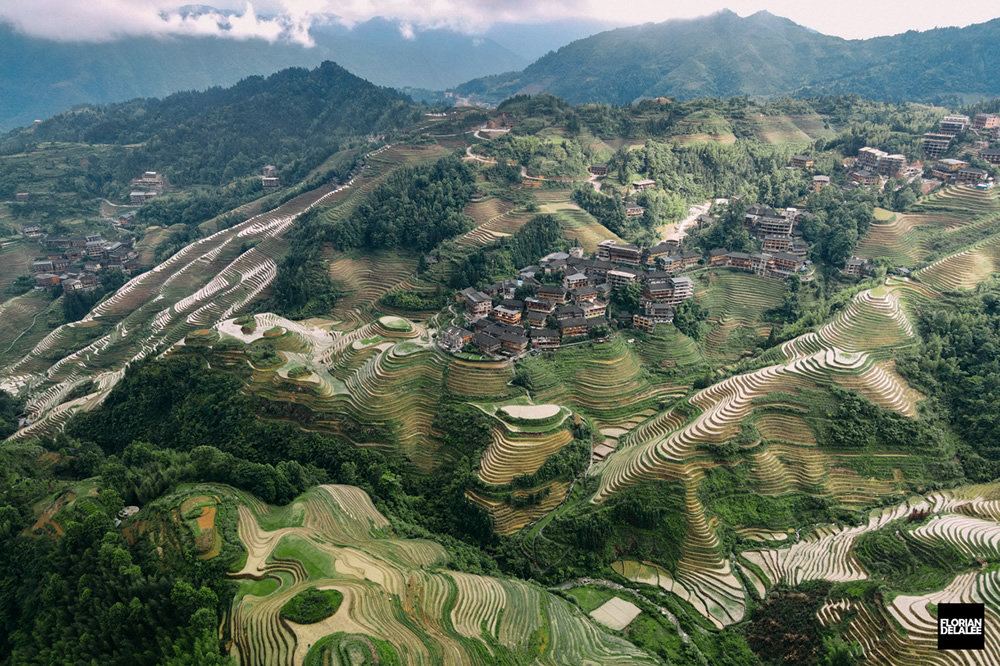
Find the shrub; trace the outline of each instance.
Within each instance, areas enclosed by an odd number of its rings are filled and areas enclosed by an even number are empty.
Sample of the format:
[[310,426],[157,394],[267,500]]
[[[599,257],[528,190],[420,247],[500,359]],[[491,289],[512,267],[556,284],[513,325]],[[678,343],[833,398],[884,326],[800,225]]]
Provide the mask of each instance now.
[[282,607],[280,614],[284,618],[300,624],[310,624],[318,622],[330,616],[337,611],[343,599],[343,594],[336,590],[319,590],[313,586],[297,594]]

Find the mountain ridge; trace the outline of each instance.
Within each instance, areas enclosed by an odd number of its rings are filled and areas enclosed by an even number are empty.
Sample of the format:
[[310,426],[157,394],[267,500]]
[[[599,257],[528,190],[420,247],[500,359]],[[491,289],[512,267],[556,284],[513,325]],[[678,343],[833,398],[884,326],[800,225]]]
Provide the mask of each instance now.
[[598,102],[623,104],[650,97],[746,96],[764,98],[781,96],[855,93],[877,99],[935,101],[951,96],[959,97],[1000,95],[1000,84],[988,74],[1000,68],[1000,49],[994,46],[1000,36],[1000,19],[961,28],[946,28],[852,41],[822,34],[764,10],[743,18],[728,9],[707,16],[613,29],[573,42],[539,59],[523,70],[472,80],[454,89],[457,94],[475,101],[496,102],[515,94],[552,93],[572,103]]

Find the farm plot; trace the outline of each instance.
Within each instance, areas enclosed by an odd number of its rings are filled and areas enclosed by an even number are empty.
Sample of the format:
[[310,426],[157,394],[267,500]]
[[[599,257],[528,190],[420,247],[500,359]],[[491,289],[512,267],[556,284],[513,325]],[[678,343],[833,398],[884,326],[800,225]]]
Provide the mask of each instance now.
[[614,597],[590,612],[590,616],[602,624],[618,631],[624,630],[642,611],[634,604],[619,597]]
[[521,365],[531,374],[532,394],[537,401],[561,404],[569,404],[605,423],[613,423],[627,418],[650,407],[664,397],[678,395],[685,390],[681,387],[652,383],[634,347],[617,337],[613,341],[558,351],[552,359],[537,357],[522,361]]
[[707,275],[708,287],[703,297],[704,305],[709,309],[709,319],[717,325],[705,339],[703,351],[706,357],[735,359],[752,350],[758,337],[766,335],[770,327],[760,325],[761,316],[765,311],[782,303],[785,288],[782,282],[741,272],[722,270]]
[[690,399],[690,406],[696,415],[683,426],[666,434],[650,431],[656,438],[618,450],[606,460],[596,501],[642,480],[662,478],[662,468],[670,461],[681,461],[694,456],[699,444],[720,444],[736,436],[741,422],[755,409],[754,400],[775,391],[801,386],[848,383],[885,408],[915,416],[915,410],[902,380],[874,362],[872,358],[863,352],[851,353],[828,347],[810,354],[798,354],[788,363],[770,366],[742,375],[733,376],[699,392]]
[[329,264],[329,275],[343,295],[337,301],[330,316],[342,322],[341,327],[350,330],[372,319],[374,306],[380,297],[396,287],[405,279],[415,272],[417,265],[417,258],[404,256],[396,252],[381,252],[356,255],[334,255]]
[[866,235],[859,243],[855,251],[858,256],[870,258],[885,257],[899,265],[911,265],[921,260],[926,254],[923,244],[925,232],[937,230],[948,231],[960,228],[964,223],[963,218],[954,215],[922,213],[910,214],[896,213],[891,220],[872,223]]
[[557,452],[572,441],[573,437],[565,420],[559,421],[552,427],[525,430],[512,426],[502,418],[497,418],[494,423],[490,444],[482,456],[479,475],[484,482],[497,485],[509,483],[518,475],[533,474],[549,456]]
[[596,252],[598,243],[610,239],[623,242],[621,238],[609,230],[588,213],[573,204],[567,204],[559,207],[558,216],[563,233],[568,238],[574,241],[587,252]]
[[162,353],[183,340],[190,333],[208,328],[227,318],[260,295],[277,273],[277,262],[287,249],[282,237],[301,213],[313,207],[337,204],[355,190],[350,183],[335,189],[329,185],[301,194],[277,208],[196,241],[151,270],[136,277],[94,308],[83,320],[60,327],[38,342],[30,352],[2,370],[5,376],[20,377],[21,384],[33,384],[33,421],[30,431],[15,434],[19,439],[61,427],[74,405],[60,403],[60,398],[87,379],[93,379],[99,390],[75,404],[75,408],[89,408],[98,403],[120,377],[125,365],[153,354]]
[[[237,594],[231,611],[233,653],[242,664],[303,663],[312,647],[321,650],[345,640],[392,649],[402,662],[418,664],[450,663],[461,664],[501,660],[516,652],[522,654],[533,635],[550,636],[537,649],[535,660],[540,663],[590,663],[613,664],[654,663],[652,659],[627,642],[607,634],[566,601],[524,583],[438,569],[448,555],[434,542],[382,536],[389,524],[362,490],[346,486],[321,486],[298,499],[293,506],[301,506],[301,525],[283,526],[268,518],[275,510],[253,502],[240,507],[239,535],[249,550],[246,565],[235,576],[253,581],[278,580],[278,586],[254,587],[252,594]],[[332,616],[307,626],[279,619],[281,607],[299,592],[310,587],[340,591],[344,599]],[[261,528],[266,521],[272,529]]]
[[541,493],[545,495],[543,499],[532,505],[517,508],[508,502],[495,500],[486,495],[469,490],[465,491],[468,499],[487,510],[494,522],[494,531],[501,536],[510,535],[533,523],[559,506],[566,497],[568,487],[567,483],[554,481],[538,488],[516,490],[512,492],[512,499],[524,498],[529,495]]
[[1000,233],[979,242],[967,249],[938,261],[916,272],[915,277],[921,282],[940,292],[974,288],[978,284],[1000,270]]

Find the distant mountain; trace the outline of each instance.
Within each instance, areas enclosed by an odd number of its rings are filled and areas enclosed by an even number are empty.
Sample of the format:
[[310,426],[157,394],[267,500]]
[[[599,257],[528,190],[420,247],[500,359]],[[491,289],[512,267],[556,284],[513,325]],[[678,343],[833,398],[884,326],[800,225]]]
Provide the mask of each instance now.
[[418,118],[421,111],[395,90],[375,86],[329,61],[312,70],[290,68],[268,76],[249,77],[229,88],[216,87],[202,92],[179,92],[162,99],[143,99],[92,107],[83,107],[52,117],[36,125],[0,136],[0,152],[21,152],[45,142],[69,142],[129,146],[107,165],[108,176],[125,182],[148,165],[164,173],[177,185],[203,184],[222,185],[241,177],[259,173],[263,164],[277,164],[283,178],[295,183],[338,149],[346,139],[410,124]]
[[541,58],[522,71],[475,79],[456,88],[458,94],[495,102],[515,94],[552,93],[573,103],[598,102],[621,104],[645,97],[667,96],[681,98],[743,95],[761,97],[831,93],[855,93],[884,100],[950,100],[1000,95],[1000,19],[960,29],[945,28],[866,40],[850,40],[824,35],[763,11],[745,18],[726,10],[706,17],[615,29],[575,41]]
[[[211,37],[155,38],[131,38],[105,43],[61,43],[26,36],[0,23],[0,131],[31,124],[35,119],[43,119],[82,103],[93,104],[123,101],[138,97],[162,97],[178,91],[203,90],[213,86],[229,86],[250,75],[267,75],[292,66],[313,68],[326,60],[336,61],[357,75],[379,85],[397,87],[405,86],[441,90],[478,76],[520,69],[534,57],[522,57],[488,38],[470,36],[446,30],[421,31],[405,39],[396,23],[376,18],[350,30],[332,21],[314,27],[312,34],[317,44],[312,49],[289,43],[270,43],[260,40],[241,41]],[[207,9],[189,7],[190,13]]]

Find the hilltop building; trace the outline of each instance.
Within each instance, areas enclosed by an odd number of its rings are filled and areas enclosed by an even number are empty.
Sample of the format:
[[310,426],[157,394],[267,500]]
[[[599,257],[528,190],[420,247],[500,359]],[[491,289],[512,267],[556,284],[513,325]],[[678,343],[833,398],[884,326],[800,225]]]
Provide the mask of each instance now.
[[973,117],[972,126],[976,129],[991,129],[1000,127],[1000,116],[991,114],[979,113]]
[[948,134],[938,133],[925,133],[922,140],[922,147],[924,151],[929,157],[936,158],[945,154],[949,148],[952,136]]
[[947,115],[939,122],[939,133],[954,136],[966,130],[970,124],[970,120],[968,116],[962,115]]

